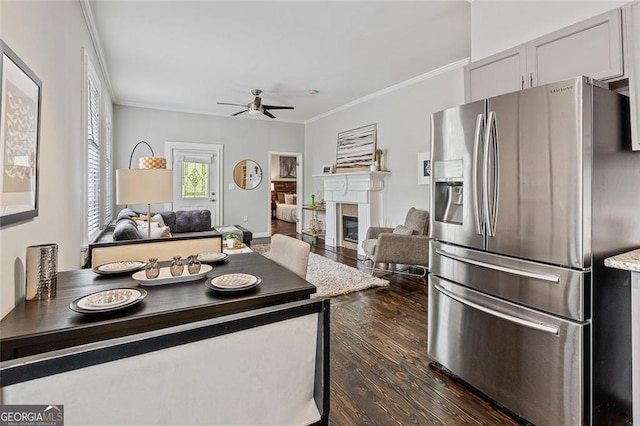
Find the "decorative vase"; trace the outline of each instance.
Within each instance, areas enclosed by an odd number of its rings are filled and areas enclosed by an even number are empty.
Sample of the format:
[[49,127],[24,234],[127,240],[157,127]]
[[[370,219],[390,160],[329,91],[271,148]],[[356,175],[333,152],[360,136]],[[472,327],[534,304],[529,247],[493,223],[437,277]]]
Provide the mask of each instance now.
[[145,267],[145,274],[148,279],[154,279],[158,277],[159,276],[160,268],[156,258],[150,258],[148,263]]
[[227,238],[226,240],[227,248],[229,249],[233,249],[235,245],[235,238]]
[[26,262],[26,283],[25,300],[36,300],[47,299],[56,296],[57,288],[57,268],[58,248],[57,244],[45,244],[27,247]]
[[376,162],[377,171],[382,171],[383,169],[382,165],[383,157],[383,150],[381,149],[377,149],[376,152],[376,159],[375,164]]
[[315,200],[315,194],[311,194],[311,202],[310,206],[311,208],[315,208],[316,207]]
[[181,256],[174,256],[172,262],[170,266],[170,272],[172,276],[181,276],[184,270],[184,266],[181,260]]
[[188,266],[188,270],[189,274],[196,274],[200,272],[201,267],[201,263],[197,255],[191,255],[187,258],[189,259]]

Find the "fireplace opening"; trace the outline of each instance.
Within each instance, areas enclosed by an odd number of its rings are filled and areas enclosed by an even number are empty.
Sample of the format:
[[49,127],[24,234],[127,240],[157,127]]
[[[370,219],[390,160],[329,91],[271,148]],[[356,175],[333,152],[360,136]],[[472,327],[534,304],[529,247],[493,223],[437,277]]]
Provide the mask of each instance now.
[[351,216],[346,216],[342,215],[343,236],[343,240],[349,242],[353,243],[358,244],[358,218]]

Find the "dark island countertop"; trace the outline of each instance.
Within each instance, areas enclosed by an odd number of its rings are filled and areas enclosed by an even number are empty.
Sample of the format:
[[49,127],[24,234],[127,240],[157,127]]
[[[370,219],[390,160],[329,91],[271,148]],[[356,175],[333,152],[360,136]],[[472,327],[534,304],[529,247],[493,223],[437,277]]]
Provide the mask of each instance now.
[[316,291],[316,287],[278,264],[256,253],[231,255],[225,262],[211,265],[215,268],[208,275],[213,276],[225,273],[243,272],[259,276],[262,280],[259,286],[246,292],[227,294],[214,292],[205,287],[205,279],[195,281],[143,287],[148,293],[145,299],[133,307],[109,314],[82,314],[72,311],[69,307],[71,302],[85,295],[104,290],[140,286],[129,274],[117,276],[101,276],[88,269],[58,272],[57,297],[40,301],[22,301],[0,321],[0,342],[1,360],[7,360],[74,346],[163,328],[308,298]]

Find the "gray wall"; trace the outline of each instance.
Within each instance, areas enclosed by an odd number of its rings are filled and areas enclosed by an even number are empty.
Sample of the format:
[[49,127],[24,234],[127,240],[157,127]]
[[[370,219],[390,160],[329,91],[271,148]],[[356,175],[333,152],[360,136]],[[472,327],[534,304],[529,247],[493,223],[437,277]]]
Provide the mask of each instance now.
[[[311,176],[321,173],[322,165],[335,163],[336,155],[337,133],[372,123],[377,123],[377,147],[386,150],[386,168],[392,172],[386,179],[383,197],[384,201],[384,221],[381,225],[394,226],[403,223],[406,213],[410,207],[429,209],[429,185],[418,185],[418,152],[430,151],[430,113],[464,103],[463,67],[459,66],[451,71],[436,73],[428,79],[374,98],[323,118],[307,123],[305,130],[305,163],[304,200],[309,199],[311,194],[322,190],[322,179]],[[303,227],[308,227],[310,216],[304,212]]]
[[[39,179],[39,215],[35,219],[3,227],[0,232],[0,317],[5,316],[24,295],[24,270],[27,246],[48,243],[57,243],[59,248],[58,270],[78,269],[81,265],[80,249],[84,242],[83,227],[83,201],[84,185],[83,162],[85,138],[82,134],[82,47],[86,48],[93,64],[101,79],[99,64],[87,29],[79,2],[41,2],[9,1],[1,0],[0,36],[9,46],[34,72],[43,81],[42,95]],[[103,88],[103,97],[110,98],[107,90]],[[107,108],[112,107],[109,100]]]
[[[116,168],[127,168],[131,150],[138,141],[145,140],[152,146],[156,155],[164,155],[164,141],[220,144],[224,146],[223,184],[224,220],[225,224],[236,224],[244,226],[254,232],[256,236],[267,236],[270,218],[269,151],[303,152],[304,144],[304,124],[286,123],[259,118],[226,117],[174,112],[116,105],[114,109],[114,124],[115,164]],[[242,159],[250,159],[257,162],[263,170],[263,180],[259,186],[253,190],[229,189],[229,184],[234,184],[232,174],[234,165]],[[140,147],[136,154],[145,153],[144,148]],[[243,216],[247,216],[246,223]]]

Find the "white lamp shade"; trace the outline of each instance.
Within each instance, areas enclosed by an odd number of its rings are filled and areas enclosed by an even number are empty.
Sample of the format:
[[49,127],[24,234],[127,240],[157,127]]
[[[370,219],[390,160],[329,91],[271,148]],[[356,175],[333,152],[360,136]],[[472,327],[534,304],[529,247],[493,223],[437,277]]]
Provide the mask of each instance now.
[[162,169],[118,169],[116,172],[116,204],[149,204],[173,202],[173,175],[172,170]]

